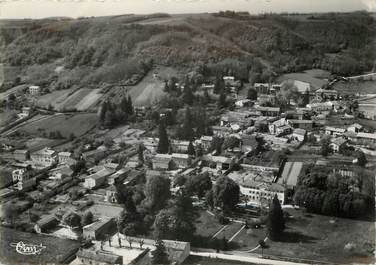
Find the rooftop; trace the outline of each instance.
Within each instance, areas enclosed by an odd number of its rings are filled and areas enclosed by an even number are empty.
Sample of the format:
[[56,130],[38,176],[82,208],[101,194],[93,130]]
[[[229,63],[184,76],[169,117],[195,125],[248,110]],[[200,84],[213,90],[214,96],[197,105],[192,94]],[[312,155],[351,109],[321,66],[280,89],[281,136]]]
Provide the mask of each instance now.
[[112,253],[102,251],[96,250],[98,251],[87,249],[82,249],[77,252],[77,257],[81,258],[85,258],[108,264],[115,264],[119,263],[119,259],[122,259],[122,257]]

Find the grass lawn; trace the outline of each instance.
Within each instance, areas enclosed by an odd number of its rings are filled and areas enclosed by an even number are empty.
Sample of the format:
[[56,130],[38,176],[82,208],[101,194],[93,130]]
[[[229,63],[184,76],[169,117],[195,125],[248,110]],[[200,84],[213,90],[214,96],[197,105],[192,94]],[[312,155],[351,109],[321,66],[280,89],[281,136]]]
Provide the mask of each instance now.
[[[55,263],[62,263],[68,259],[71,256],[75,254],[79,247],[79,243],[77,241],[67,240],[45,235],[28,233],[6,228],[0,228],[0,234],[1,238],[0,243],[0,264],[29,264],[34,263],[38,264]],[[17,243],[21,241],[27,244],[39,245],[41,244],[47,248],[41,250],[40,255],[22,255],[16,252],[15,247],[11,247],[11,243]]]
[[[269,255],[314,260],[328,261],[338,263],[363,262],[374,263],[374,255],[372,258],[372,252],[375,246],[375,223],[371,222],[347,219],[311,214],[306,214],[301,210],[288,209],[287,211],[293,216],[286,224],[286,228],[284,238],[279,242],[267,240],[268,249],[264,250],[264,255]],[[261,236],[258,231],[255,237],[250,236],[248,241],[243,235],[238,235],[237,240],[243,240],[243,246],[248,244],[250,248],[255,247],[255,241],[257,242]],[[347,251],[343,248],[349,243],[354,245],[353,251]],[[261,250],[256,250],[255,253],[261,253]],[[336,220],[332,224],[330,220]]]
[[376,92],[376,81],[357,81],[347,82],[342,81],[338,82],[333,85],[333,89],[335,89],[341,93],[342,94],[348,94],[350,95],[355,93],[366,94],[375,94]]
[[104,216],[109,217],[118,217],[121,212],[123,209],[122,207],[118,206],[104,205],[96,204],[90,207],[91,208],[86,209],[86,211],[90,211],[96,216],[100,217]]
[[52,131],[60,131],[63,137],[68,137],[72,133],[77,137],[83,135],[95,126],[97,121],[97,115],[93,113],[81,113],[79,114],[71,114],[57,115],[53,115],[45,119],[31,123],[28,123],[23,126],[21,126],[18,130],[26,132],[30,134],[39,134],[38,129],[44,131],[48,134]]
[[209,214],[205,211],[200,211],[199,213],[200,215],[196,222],[196,234],[199,235],[206,237],[210,237],[210,238],[216,233],[224,226],[220,224],[219,223],[215,216],[213,216]]

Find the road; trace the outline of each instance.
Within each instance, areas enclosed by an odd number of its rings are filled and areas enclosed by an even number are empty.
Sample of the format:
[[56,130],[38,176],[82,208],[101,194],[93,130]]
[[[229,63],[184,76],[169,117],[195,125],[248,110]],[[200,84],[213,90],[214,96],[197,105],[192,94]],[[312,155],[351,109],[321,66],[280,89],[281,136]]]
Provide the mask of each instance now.
[[192,251],[191,250],[190,255],[195,256],[207,257],[212,258],[220,258],[218,259],[237,261],[244,262],[248,262],[256,264],[277,265],[309,265],[313,263],[300,263],[275,260],[266,259],[255,256],[251,256],[248,254],[247,256],[237,255],[225,254],[221,253],[199,252]]

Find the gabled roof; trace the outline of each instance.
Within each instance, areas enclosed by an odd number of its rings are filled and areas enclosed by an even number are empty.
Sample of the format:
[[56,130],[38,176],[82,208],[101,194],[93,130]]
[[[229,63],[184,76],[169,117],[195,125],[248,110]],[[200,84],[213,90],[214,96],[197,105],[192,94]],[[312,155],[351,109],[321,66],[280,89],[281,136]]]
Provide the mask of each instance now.
[[48,148],[44,148],[42,149],[32,153],[32,155],[47,155],[51,156],[56,153],[54,150]]
[[347,142],[347,140],[341,137],[337,137],[337,138],[332,139],[331,143],[336,145],[341,146],[343,144]]

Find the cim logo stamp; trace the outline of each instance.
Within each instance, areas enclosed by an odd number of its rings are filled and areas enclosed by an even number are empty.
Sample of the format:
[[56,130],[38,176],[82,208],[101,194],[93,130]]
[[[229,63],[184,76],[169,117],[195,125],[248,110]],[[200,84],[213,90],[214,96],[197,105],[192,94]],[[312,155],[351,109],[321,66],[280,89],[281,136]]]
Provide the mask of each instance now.
[[15,248],[16,252],[23,255],[39,255],[43,249],[47,248],[41,244],[37,245],[31,244],[27,244],[21,241],[17,243],[11,243],[10,246]]

